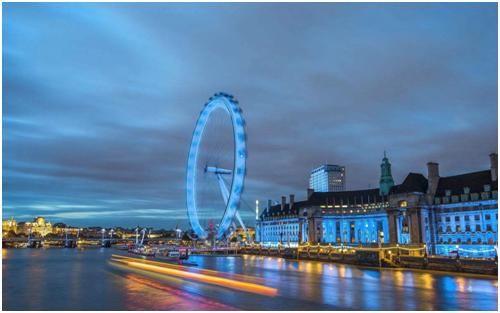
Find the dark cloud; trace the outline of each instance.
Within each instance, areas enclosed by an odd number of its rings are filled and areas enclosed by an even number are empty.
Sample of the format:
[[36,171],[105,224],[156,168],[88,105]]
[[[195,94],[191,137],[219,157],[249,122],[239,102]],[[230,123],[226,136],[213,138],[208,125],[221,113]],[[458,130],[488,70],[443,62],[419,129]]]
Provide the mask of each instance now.
[[253,202],[292,193],[299,199],[305,196],[309,172],[314,167],[327,161],[347,166],[347,184],[350,189],[377,186],[382,150],[388,150],[396,181],[401,182],[409,171],[425,173],[425,163],[430,160],[439,162],[444,176],[488,167],[488,153],[497,150],[497,9],[495,4],[100,4],[44,4],[8,3],[3,6],[3,215],[24,219],[38,214],[80,225],[149,225],[159,227],[185,226],[184,182],[186,159],[195,122],[204,102],[216,91],[227,91],[239,98],[247,124],[249,156],[244,215],[251,225]]

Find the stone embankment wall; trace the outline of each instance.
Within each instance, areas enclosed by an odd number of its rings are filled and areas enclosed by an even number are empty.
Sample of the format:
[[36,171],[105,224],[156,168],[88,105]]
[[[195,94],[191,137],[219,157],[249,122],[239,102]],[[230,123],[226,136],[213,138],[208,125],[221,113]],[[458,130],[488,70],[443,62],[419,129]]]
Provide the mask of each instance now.
[[498,259],[478,259],[436,256],[430,256],[416,249],[391,248],[387,249],[365,248],[367,249],[352,249],[348,248],[342,249],[324,248],[312,246],[305,248],[277,248],[249,247],[240,249],[237,253],[244,254],[281,257],[289,259],[306,260],[312,260],[357,265],[383,267],[425,269],[443,271],[464,272],[469,273],[493,275],[497,275],[498,263]]

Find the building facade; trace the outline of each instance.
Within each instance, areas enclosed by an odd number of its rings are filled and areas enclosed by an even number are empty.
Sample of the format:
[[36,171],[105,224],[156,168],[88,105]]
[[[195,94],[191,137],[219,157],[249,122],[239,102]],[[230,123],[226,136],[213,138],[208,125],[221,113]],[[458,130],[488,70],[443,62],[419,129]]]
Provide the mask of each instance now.
[[381,166],[380,188],[362,190],[330,192],[308,192],[308,197],[306,201],[295,202],[292,194],[287,204],[284,196],[280,205],[271,205],[270,201],[258,220],[256,234],[257,241],[269,246],[281,244],[293,246],[306,242],[354,245],[380,244],[425,245],[430,253],[447,255],[458,252],[462,256],[479,257],[492,256],[496,254],[498,227],[498,215],[497,154],[490,154],[490,169],[482,171],[444,177],[439,176],[439,164],[431,162],[427,164],[428,171],[427,176],[417,173],[409,173],[401,184],[394,185],[388,158],[384,155]]
[[37,217],[31,222],[24,222],[18,223],[18,233],[23,233],[27,235],[31,233],[32,234],[38,234],[43,237],[53,232],[53,228],[51,223],[45,220],[45,218],[41,217]]
[[317,192],[324,192],[341,191],[345,190],[345,167],[343,166],[326,164],[312,170],[311,173],[309,183],[309,188]]
[[17,234],[17,222],[11,217],[10,219],[4,220],[2,222],[2,236],[6,236],[10,233]]

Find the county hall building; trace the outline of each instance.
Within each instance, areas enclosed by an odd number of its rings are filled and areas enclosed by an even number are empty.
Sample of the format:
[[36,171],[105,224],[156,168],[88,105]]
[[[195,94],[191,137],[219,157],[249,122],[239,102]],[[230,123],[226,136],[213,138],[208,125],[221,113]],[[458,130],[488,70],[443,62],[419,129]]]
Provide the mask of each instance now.
[[428,170],[427,177],[418,173],[409,173],[401,184],[395,186],[391,172],[391,165],[385,154],[382,161],[379,188],[349,191],[327,192],[315,192],[309,188],[307,200],[296,202],[292,194],[286,202],[286,197],[282,197],[280,205],[271,205],[271,201],[259,217],[256,226],[256,240],[264,245],[273,246],[280,244],[294,246],[308,242],[312,243],[361,245],[372,244],[426,245],[430,253],[447,255],[452,251],[459,251],[461,255],[483,257],[496,255],[498,225],[498,215],[497,154],[490,154],[490,169],[453,176],[440,176],[438,163],[427,163]]

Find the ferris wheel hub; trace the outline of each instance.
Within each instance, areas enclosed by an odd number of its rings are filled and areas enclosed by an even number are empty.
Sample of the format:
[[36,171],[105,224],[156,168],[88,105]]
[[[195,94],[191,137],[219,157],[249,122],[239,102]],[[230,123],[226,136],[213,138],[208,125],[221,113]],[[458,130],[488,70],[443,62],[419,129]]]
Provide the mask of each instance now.
[[216,167],[210,166],[206,166],[205,168],[205,172],[210,173],[226,175],[228,175],[232,174],[232,170]]

